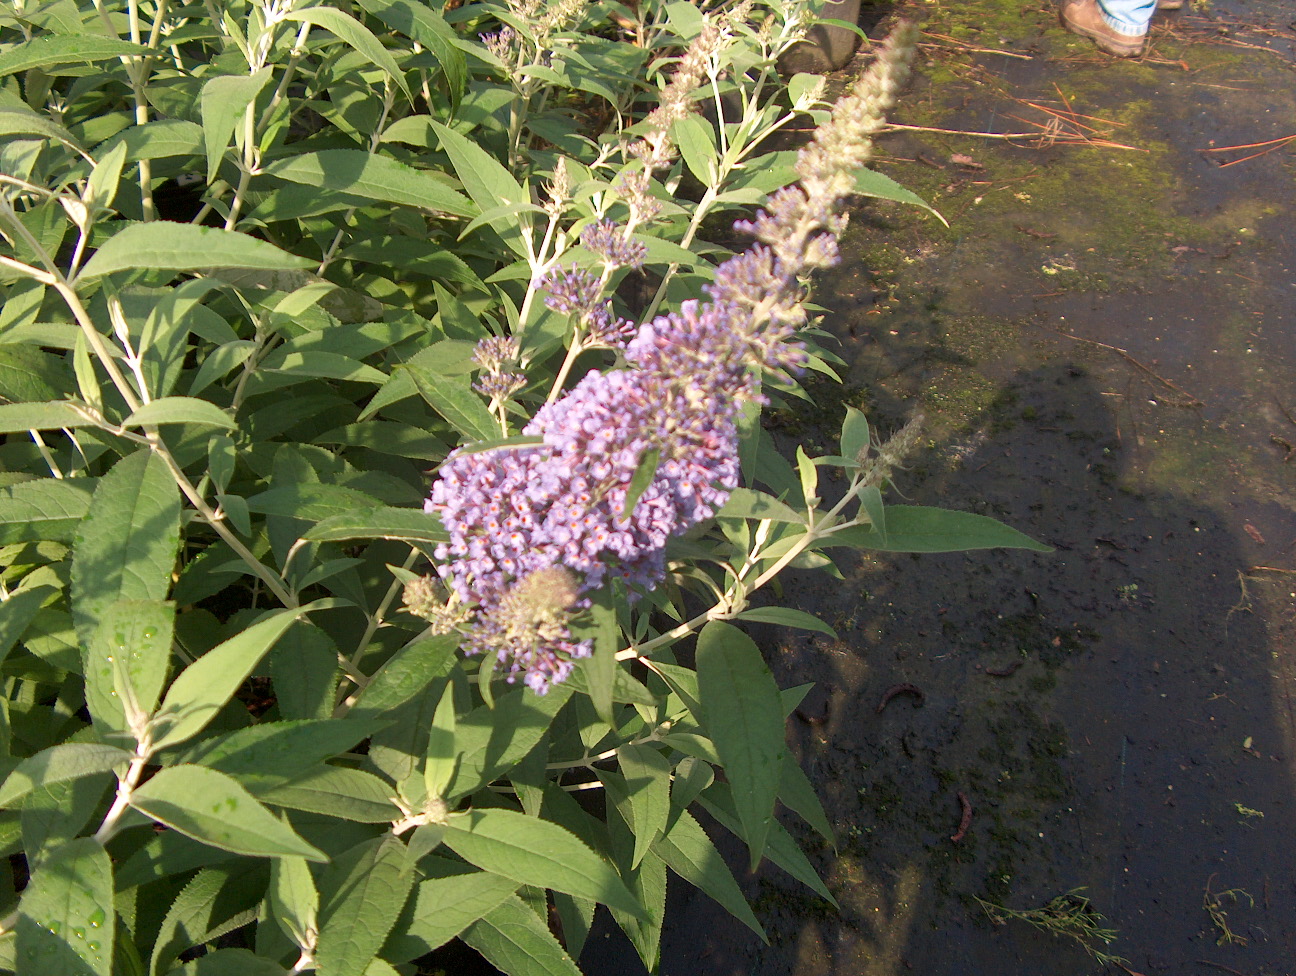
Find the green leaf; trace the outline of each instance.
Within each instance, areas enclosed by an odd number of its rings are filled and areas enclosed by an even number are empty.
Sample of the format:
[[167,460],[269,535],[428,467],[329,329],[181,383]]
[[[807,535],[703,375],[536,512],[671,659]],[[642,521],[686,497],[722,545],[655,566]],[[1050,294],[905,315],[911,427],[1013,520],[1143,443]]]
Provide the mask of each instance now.
[[62,782],[110,771],[118,766],[129,762],[133,754],[117,747],[93,743],[66,743],[50,747],[21,762],[0,786],[0,808],[11,808],[32,791],[53,783]]
[[860,455],[869,448],[871,441],[871,435],[867,417],[858,409],[848,406],[842,428],[840,440],[840,452],[842,456],[852,459],[861,460]]
[[352,719],[342,720],[319,720],[266,722],[203,741],[192,747],[180,761],[203,765],[234,777],[255,792],[258,782],[276,785],[300,775],[302,771],[346,751],[373,733],[373,725]]
[[76,382],[62,357],[32,346],[14,343],[0,344],[0,397],[15,403],[56,400],[73,392]]
[[500,426],[483,401],[472,389],[465,378],[440,376],[418,366],[406,363],[399,368],[412,378],[418,391],[425,401],[454,427],[472,441],[494,440],[499,438],[501,433]]
[[[838,908],[838,903],[789,833],[776,820],[772,823],[767,850],[770,860]],[[740,826],[735,813],[733,796],[728,783],[716,782],[701,797],[702,805],[725,827],[735,833],[740,833]]]
[[92,493],[89,485],[63,479],[38,479],[0,488],[0,545],[42,540],[71,542],[81,521],[89,509]]
[[302,536],[305,541],[326,542],[385,539],[413,542],[448,542],[448,535],[437,516],[419,510],[388,507],[331,516],[321,521]]
[[715,781],[714,771],[708,762],[691,756],[684,756],[676,766],[670,794],[671,804],[681,810],[685,810],[699,794]]
[[224,948],[216,950],[169,971],[168,976],[289,976],[286,970],[265,957],[256,955],[251,950],[240,948]]
[[225,774],[198,766],[180,765],[164,769],[132,793],[131,805],[147,816],[207,845],[245,855],[266,857],[299,856],[316,861],[326,861],[325,855],[299,837],[289,826],[275,817],[236,781]]
[[425,858],[420,864],[420,869],[427,870],[430,864],[451,872],[442,877],[434,877],[419,884],[408,921],[398,925],[382,951],[383,957],[395,963],[402,963],[432,951],[457,936],[472,923],[481,918],[512,896],[520,884],[502,876],[438,858]]
[[50,852],[35,871],[22,894],[17,922],[16,958],[21,961],[17,970],[27,976],[111,976],[116,922],[113,903],[112,867],[108,854],[94,838],[78,838]]
[[153,941],[149,970],[155,976],[167,971],[181,954],[192,948],[214,940],[217,933],[259,903],[266,872],[263,862],[244,861],[229,865],[219,865],[202,869],[186,883],[172,902]]
[[739,785],[734,801],[751,854],[751,869],[759,865],[777,797],[780,771],[786,752],[783,712],[777,685],[756,644],[738,628],[718,621],[708,622],[699,635],[696,655],[698,684],[703,723],[721,757],[730,781]]
[[297,155],[274,161],[263,168],[262,173],[290,182],[435,212],[467,217],[473,216],[479,211],[475,205],[429,172],[416,169],[389,157],[352,149],[331,149]]
[[125,145],[128,160],[141,160],[195,155],[203,151],[203,130],[198,124],[181,119],[162,119],[130,127],[98,147],[96,151],[112,149],[119,145]]
[[155,221],[126,226],[103,244],[80,272],[79,279],[94,278],[121,271],[138,269],[188,271],[229,268],[274,269],[303,269],[315,266],[314,262],[288,253],[269,243],[238,232],[167,221]]
[[861,169],[856,172],[854,192],[864,196],[909,204],[928,210],[948,228],[948,222],[929,204],[920,197],[890,178],[873,170]]
[[0,54],[0,77],[37,68],[49,68],[72,64],[82,64],[147,53],[147,49],[139,45],[112,38],[87,34],[80,36],[52,36],[38,37],[13,46],[8,50]]
[[299,948],[309,947],[309,933],[318,933],[317,921],[319,904],[319,896],[307,862],[300,857],[280,857],[272,862],[271,882],[267,894],[267,909],[269,915]]
[[405,0],[360,0],[360,7],[375,15],[390,27],[425,46],[436,56],[446,77],[449,88],[452,111],[457,112],[467,84],[468,76],[466,60],[457,45],[461,42],[456,32],[435,9]]
[[751,929],[768,945],[768,940],[762,927],[752,912],[736,882],[720,854],[696,820],[686,811],[680,811],[673,824],[654,844],[654,852],[666,862],[667,866],[684,880],[703,891]]
[[200,99],[204,144],[207,161],[207,181],[209,185],[215,181],[218,168],[236,126],[242,119],[248,106],[254,102],[272,75],[272,68],[266,67],[250,75],[227,75],[214,77],[203,84]]
[[813,786],[797,762],[796,757],[789,752],[786,757],[780,775],[779,798],[784,805],[795,812],[822,836],[831,845],[836,846],[835,835]]
[[660,751],[647,744],[622,746],[617,752],[628,795],[630,815],[629,823],[635,838],[631,867],[637,867],[648,852],[653,842],[666,826],[670,810],[671,765]]
[[578,665],[586,680],[585,690],[589,695],[599,717],[611,727],[616,725],[612,707],[617,673],[622,671],[615,657],[621,646],[620,640],[621,632],[614,603],[615,599],[611,587],[603,587],[594,595],[591,608],[584,624],[574,630],[573,637],[577,640],[588,639],[593,641],[593,653]]
[[314,7],[301,10],[282,12],[282,19],[311,24],[325,29],[349,45],[370,62],[383,70],[412,102],[413,97],[395,60],[371,31],[349,15],[337,9],[329,7]]
[[796,609],[780,607],[762,607],[745,610],[733,619],[787,626],[824,633],[834,638],[838,637],[834,629],[812,614]]
[[376,718],[398,707],[421,693],[450,670],[460,639],[456,634],[444,634],[417,641],[400,650],[373,675],[349,713],[351,718],[361,720]]
[[315,956],[320,976],[350,976],[360,972],[378,952],[401,911],[416,878],[404,842],[389,832],[342,853],[320,874],[319,884],[321,896],[319,940]]
[[723,518],[729,517],[740,518],[767,519],[773,521],[805,524],[805,517],[772,496],[756,490],[742,487],[738,487],[732,490],[728,499],[716,517]]
[[157,748],[176,745],[197,733],[220,711],[256,665],[301,613],[301,609],[288,609],[271,614],[206,653],[182,672],[168,689],[158,714],[158,733],[154,741]]
[[459,718],[456,729],[456,742],[460,752],[458,769],[446,797],[452,799],[474,793],[520,761],[536,746],[573,692],[566,684],[552,688],[545,696],[538,696],[525,687],[498,697],[493,709],[484,705]]
[[716,182],[716,163],[718,158],[714,132],[711,124],[695,114],[689,114],[678,120],[671,126],[671,132],[677,143],[681,156],[689,170],[704,186],[713,186]]
[[[441,147],[449,156],[456,174],[478,209],[484,211],[508,204],[526,204],[531,202],[529,194],[503,165],[475,142],[435,121],[430,124],[438,137]],[[521,228],[530,224],[530,214],[519,214],[515,216],[502,216],[491,225],[507,246],[522,257],[527,255],[526,244],[521,233]]]
[[7,599],[0,603],[0,663],[5,659],[16,642],[26,631],[28,627],[43,605],[56,591],[53,587],[43,586],[32,586],[11,593]]
[[402,817],[400,811],[390,800],[394,790],[388,783],[370,773],[344,767],[323,765],[307,772],[284,784],[259,792],[259,799],[272,805],[311,812],[361,823],[375,823],[394,822]]
[[621,520],[627,520],[645,491],[652,482],[656,474],[660,460],[660,450],[656,448],[649,448],[641,457],[629,484],[620,514]]
[[467,861],[481,868],[525,884],[561,891],[635,913],[640,912],[637,903],[612,867],[571,833],[556,824],[504,809],[473,809],[465,814],[452,817],[446,828],[444,843]]
[[164,684],[170,660],[176,607],[171,602],[123,600],[106,607],[89,646],[83,649],[86,703],[98,726],[116,732],[131,731],[128,715],[139,721],[152,713]]
[[433,717],[429,732],[423,770],[425,795],[430,798],[443,797],[453,777],[457,764],[457,754],[455,746],[456,720],[453,683],[447,682]]
[[101,426],[100,422],[90,417],[86,411],[78,405],[68,401],[57,400],[45,402],[0,404],[0,434],[12,434],[33,430],[91,427]]
[[317,626],[306,621],[299,621],[275,643],[269,655],[269,669],[280,713],[286,719],[307,719],[328,717],[333,710],[338,667],[337,647],[329,635]]
[[647,918],[641,919],[613,909],[612,914],[634,945],[647,970],[652,974],[659,971],[660,941],[665,918],[665,908],[667,881],[667,870],[664,861],[654,853],[649,852],[636,870],[627,878],[627,882],[642,904]]
[[476,950],[492,965],[509,976],[580,976],[580,971],[552,934],[546,924],[517,897],[511,896],[465,930],[460,938]]
[[121,459],[98,483],[75,545],[72,560],[71,587],[72,614],[82,647],[89,647],[104,612],[119,600],[164,600],[167,595],[179,545],[181,505],[179,491],[163,459],[146,449]]
[[129,415],[122,423],[122,427],[145,426],[176,423],[191,423],[237,430],[237,425],[227,412],[208,401],[190,397],[175,396],[161,398],[144,405]]
[[1018,548],[1041,552],[1052,552],[1051,548],[992,518],[976,514],[932,507],[892,505],[886,508],[885,535],[872,527],[860,526],[844,529],[828,537],[828,545],[846,545],[864,549],[894,552],[947,552],[994,548]]
[[333,484],[313,483],[298,483],[270,489],[246,499],[249,511],[262,514],[312,521],[320,521],[341,514],[378,508],[377,500],[361,491]]

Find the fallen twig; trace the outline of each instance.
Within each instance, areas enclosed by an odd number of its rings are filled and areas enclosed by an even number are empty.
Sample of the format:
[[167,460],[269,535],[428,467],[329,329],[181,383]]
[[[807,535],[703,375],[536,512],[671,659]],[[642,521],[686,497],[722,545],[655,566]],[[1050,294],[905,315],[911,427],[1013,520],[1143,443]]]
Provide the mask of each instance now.
[[1129,354],[1127,350],[1099,341],[1057,330],[1058,334],[1073,340],[1086,343],[1115,352],[1137,368],[1169,389],[1187,398],[1189,402],[1183,405],[1190,407],[1204,406],[1203,402],[1171,381],[1161,376]]

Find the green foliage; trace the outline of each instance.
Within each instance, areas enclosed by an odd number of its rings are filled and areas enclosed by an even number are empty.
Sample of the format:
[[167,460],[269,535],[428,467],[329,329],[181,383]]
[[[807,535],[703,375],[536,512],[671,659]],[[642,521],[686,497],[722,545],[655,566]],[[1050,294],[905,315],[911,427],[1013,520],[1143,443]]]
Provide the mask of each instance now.
[[[833,897],[776,813],[783,805],[832,842],[832,827],[784,743],[785,701],[757,646],[731,620],[832,631],[805,611],[750,603],[785,567],[827,567],[830,546],[917,551],[1039,545],[989,518],[882,503],[901,446],[876,445],[864,415],[848,415],[839,454],[789,463],[775,453],[753,406],[742,450],[746,480],[715,519],[672,543],[669,582],[635,602],[619,584],[602,588],[572,628],[595,652],[546,696],[495,681],[494,662],[463,654],[457,622],[406,612],[447,530],[422,508],[430,471],[452,451],[524,450],[540,442],[521,429],[583,369],[613,366],[613,355],[544,303],[540,281],[558,266],[598,270],[617,316],[645,321],[698,294],[728,250],[704,235],[797,179],[794,152],[768,148],[781,128],[820,125],[832,114],[814,75],[778,83],[777,59],[813,22],[819,0],[762,0],[743,21],[723,8],[647,0],[634,6],[366,0],[346,4],[236,0],[19,0],[0,9],[0,576],[0,796],[7,851],[24,857],[29,878],[0,925],[0,970],[52,976],[239,976],[316,971],[326,976],[386,976],[456,938],[509,974],[572,974],[596,911],[607,910],[655,972],[669,877],[697,886],[763,937],[731,869],[692,811],[700,809],[747,844],[752,868],[767,858],[832,903]],[[625,140],[644,131],[684,51],[710,24],[722,39],[684,99],[705,105],[657,132],[679,157],[644,178],[654,216],[634,211],[624,186],[644,170]],[[632,226],[650,275],[631,279],[580,244],[581,230],[602,219]],[[508,396],[481,395],[474,346],[489,335],[515,337],[524,384]],[[622,515],[631,515],[662,461],[651,449],[639,459]],[[859,192],[922,206],[914,195],[875,173],[858,174]],[[820,500],[822,467],[838,468],[849,487],[832,506]],[[832,369],[806,329],[812,366]]]

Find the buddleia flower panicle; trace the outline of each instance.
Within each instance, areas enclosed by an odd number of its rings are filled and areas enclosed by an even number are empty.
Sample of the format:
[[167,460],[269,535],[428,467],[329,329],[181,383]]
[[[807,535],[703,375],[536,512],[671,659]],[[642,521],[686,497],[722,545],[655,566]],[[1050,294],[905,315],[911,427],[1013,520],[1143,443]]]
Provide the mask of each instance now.
[[514,337],[490,336],[479,341],[474,350],[473,359],[483,371],[472,386],[490,401],[490,405],[493,410],[526,386],[526,376],[513,370],[519,363],[520,351],[518,340]]
[[[836,260],[836,238],[846,222],[837,209],[854,180],[843,168],[868,155],[868,141],[908,69],[903,47],[913,48],[911,28],[892,37],[874,66],[800,156],[801,184],[771,196],[765,210],[743,225],[760,243],[717,268],[707,301],[685,301],[679,309],[642,325],[624,350],[625,368],[588,373],[565,395],[541,408],[523,431],[541,443],[467,454],[454,451],[442,466],[425,508],[440,517],[449,537],[434,553],[446,581],[461,602],[473,609],[468,651],[493,654],[511,681],[521,676],[539,693],[568,676],[573,661],[589,653],[588,645],[572,641],[567,623],[594,591],[618,578],[634,593],[654,587],[666,576],[664,549],[669,540],[716,515],[739,479],[737,418],[745,403],[762,400],[763,377],[787,377],[803,367],[806,356],[794,333],[804,319],[802,275]],[[563,269],[560,301],[575,309],[592,300],[588,280]],[[876,462],[887,470],[916,435],[907,428]],[[634,477],[655,457],[657,466],[635,505],[627,505]],[[543,588],[560,593],[539,616],[531,608]],[[594,233],[617,239],[616,228],[608,223]],[[554,571],[569,574],[556,585]]]
[[601,220],[587,226],[580,235],[580,244],[599,257],[607,268],[614,269],[620,267],[641,268],[647,256],[647,247],[641,242],[628,238],[623,229],[610,220]]

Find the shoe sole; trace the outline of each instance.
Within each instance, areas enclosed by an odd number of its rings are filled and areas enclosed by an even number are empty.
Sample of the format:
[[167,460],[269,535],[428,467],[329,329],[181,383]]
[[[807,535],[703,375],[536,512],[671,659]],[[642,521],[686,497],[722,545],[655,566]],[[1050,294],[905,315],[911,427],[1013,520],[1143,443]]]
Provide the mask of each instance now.
[[1110,36],[1070,21],[1066,16],[1064,8],[1060,15],[1062,25],[1071,32],[1090,39],[1104,52],[1113,56],[1122,58],[1142,56],[1146,48],[1146,41],[1142,40],[1127,47],[1112,40]]

